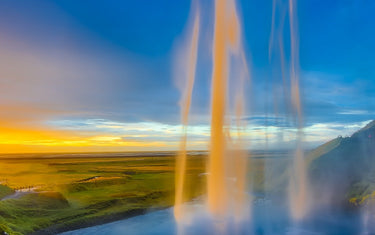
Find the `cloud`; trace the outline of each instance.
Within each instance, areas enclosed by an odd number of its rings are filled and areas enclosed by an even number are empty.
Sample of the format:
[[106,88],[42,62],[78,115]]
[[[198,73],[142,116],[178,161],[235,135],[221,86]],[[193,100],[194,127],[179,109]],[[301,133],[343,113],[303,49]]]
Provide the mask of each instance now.
[[[172,1],[167,5],[155,3],[146,8],[136,0],[131,7],[118,7],[118,3],[108,3],[104,9],[101,4],[92,4],[89,9],[85,4],[39,2],[41,7],[35,7],[33,3],[18,4],[10,1],[3,3],[0,12],[0,143],[3,151],[97,151],[175,149],[179,141],[181,129],[178,103],[180,95],[173,85],[173,42],[182,31],[186,23],[189,2]],[[299,10],[306,11],[312,7],[321,14],[318,18],[305,18],[310,14],[300,14],[302,24],[315,26],[301,28],[301,60],[302,70],[300,76],[306,142],[310,141],[310,146],[319,144],[338,135],[346,135],[362,125],[363,121],[373,119],[375,106],[375,87],[373,65],[373,40],[372,27],[363,24],[365,17],[373,16],[369,6],[364,13],[347,14],[350,7],[329,5],[325,8],[302,3]],[[264,12],[258,9],[271,9],[267,7],[254,9],[250,2],[243,2],[243,9],[255,14],[244,14],[244,41],[252,58],[252,87],[246,87],[246,114],[247,128],[240,133],[246,139],[249,148],[264,148],[267,139],[269,145],[274,147],[292,147],[295,136],[295,126],[283,93],[282,79],[277,71],[273,74],[267,56],[269,30]],[[202,31],[198,58],[196,82],[194,87],[188,134],[191,148],[206,149],[209,141],[210,101],[211,74],[212,12],[205,12],[207,17],[202,17]],[[363,23],[349,35],[346,21],[352,17]],[[212,3],[203,2],[202,8],[212,9]],[[326,22],[336,23],[340,27],[333,27]],[[355,2],[354,7],[360,9],[361,4]],[[233,117],[229,115],[227,120],[232,121]],[[152,27],[164,25],[169,27]]]

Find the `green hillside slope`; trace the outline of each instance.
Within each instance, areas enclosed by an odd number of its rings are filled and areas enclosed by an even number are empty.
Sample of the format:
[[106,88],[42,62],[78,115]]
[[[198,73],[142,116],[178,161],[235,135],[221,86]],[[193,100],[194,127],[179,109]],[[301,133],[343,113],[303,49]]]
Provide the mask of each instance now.
[[375,121],[373,121],[355,133],[350,137],[339,137],[321,146],[312,152],[309,156],[309,174],[313,189],[314,194],[314,198],[325,200],[331,205],[341,205],[350,201],[353,204],[357,205],[364,202],[375,190]]

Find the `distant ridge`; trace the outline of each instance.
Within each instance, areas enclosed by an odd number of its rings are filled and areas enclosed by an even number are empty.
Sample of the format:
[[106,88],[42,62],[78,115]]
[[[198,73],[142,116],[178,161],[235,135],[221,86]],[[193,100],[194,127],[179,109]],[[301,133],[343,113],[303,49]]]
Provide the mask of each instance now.
[[364,131],[368,129],[375,128],[375,120],[374,120],[370,122],[366,125],[366,126],[359,130],[358,132]]
[[309,174],[314,193],[314,198],[327,201],[330,205],[346,203],[350,201],[360,200],[375,192],[375,119],[349,137],[338,137],[332,140],[312,151],[308,157],[309,161]]

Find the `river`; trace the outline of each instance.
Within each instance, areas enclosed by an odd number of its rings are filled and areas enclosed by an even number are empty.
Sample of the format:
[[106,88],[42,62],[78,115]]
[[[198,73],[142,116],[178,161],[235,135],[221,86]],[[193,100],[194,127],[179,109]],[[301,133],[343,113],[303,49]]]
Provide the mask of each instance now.
[[[245,223],[239,226],[234,226],[233,223],[227,221],[226,229],[222,229],[223,234],[231,234],[235,230],[239,234],[257,234],[262,235],[271,234],[302,235],[317,234],[364,234],[374,234],[375,230],[373,223],[374,216],[369,216],[369,213],[349,212],[342,213],[325,210],[321,210],[310,215],[306,220],[296,223],[290,220],[288,214],[287,207],[263,200],[259,203],[255,203],[253,207],[253,216]],[[155,211],[142,215],[127,219],[105,224],[62,233],[62,235],[84,235],[101,234],[116,235],[121,234],[128,235],[171,235],[177,233],[177,227],[173,215],[173,208],[163,210]],[[185,225],[185,234],[216,234],[213,225],[221,222],[207,219],[205,215],[203,204],[198,203],[191,203],[189,206],[193,214],[190,215],[193,223]]]

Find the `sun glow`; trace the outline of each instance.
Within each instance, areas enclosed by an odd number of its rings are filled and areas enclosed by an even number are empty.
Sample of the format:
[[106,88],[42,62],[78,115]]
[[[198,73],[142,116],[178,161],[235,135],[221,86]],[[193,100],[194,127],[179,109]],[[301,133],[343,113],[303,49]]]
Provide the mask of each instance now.
[[41,152],[66,152],[71,150],[80,152],[89,151],[106,151],[107,149],[111,151],[119,151],[149,148],[148,149],[169,147],[173,146],[173,143],[169,143],[165,141],[150,141],[126,139],[121,136],[111,135],[109,134],[105,135],[98,133],[92,133],[91,136],[84,136],[85,133],[81,133],[73,131],[49,130],[43,129],[27,129],[5,128],[0,128],[0,152],[5,153]]
[[[181,124],[174,125],[152,122],[145,122],[129,123],[98,119],[76,120],[65,120],[56,120],[45,123],[34,124],[25,122],[20,122],[12,123],[4,121],[0,122],[0,153],[56,152],[83,152],[88,151],[92,152],[111,151],[140,151],[177,150],[180,144],[178,137],[181,132]],[[279,134],[283,133],[282,139],[283,147],[291,147],[295,137],[296,130],[290,127],[268,126],[266,131],[264,124],[259,124],[249,121],[250,125],[245,128],[238,130],[234,128],[230,129],[231,136],[238,136],[256,146],[262,146],[262,141],[267,135],[270,146],[280,143]],[[355,130],[364,125],[366,122],[354,122],[349,125],[339,124],[341,123],[315,124],[304,127],[306,142],[315,144],[313,147],[323,142],[336,137],[340,134],[344,135],[351,135]],[[210,126],[206,125],[192,125],[187,129],[188,137],[187,150],[207,150],[209,145]]]

